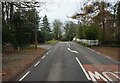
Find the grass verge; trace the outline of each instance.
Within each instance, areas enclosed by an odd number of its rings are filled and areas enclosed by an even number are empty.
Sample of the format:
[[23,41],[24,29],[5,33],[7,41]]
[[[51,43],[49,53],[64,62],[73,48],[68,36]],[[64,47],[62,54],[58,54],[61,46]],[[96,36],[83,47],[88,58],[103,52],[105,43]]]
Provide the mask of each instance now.
[[61,41],[57,40],[50,40],[45,43],[47,44],[55,44]]
[[46,51],[46,50],[42,48],[34,49],[31,47],[29,48],[28,46],[27,48],[21,49],[20,50],[13,53],[4,53],[2,59],[2,72],[5,74],[2,76],[2,80],[5,81],[13,81],[27,69],[37,60],[43,56],[43,55]]
[[85,43],[81,42],[77,42],[77,43],[87,47],[91,47],[91,46]]

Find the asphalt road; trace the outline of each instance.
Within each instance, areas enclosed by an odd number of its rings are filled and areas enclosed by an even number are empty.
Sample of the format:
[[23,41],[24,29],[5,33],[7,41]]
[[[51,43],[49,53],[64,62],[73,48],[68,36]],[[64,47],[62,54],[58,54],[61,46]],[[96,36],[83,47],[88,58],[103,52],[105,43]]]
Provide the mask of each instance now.
[[20,76],[17,80],[18,81],[87,81],[92,82],[105,81],[107,82],[120,81],[120,77],[119,66],[118,62],[115,61],[107,57],[103,56],[104,55],[91,49],[78,44],[74,42],[59,42],[53,47],[41,58]]

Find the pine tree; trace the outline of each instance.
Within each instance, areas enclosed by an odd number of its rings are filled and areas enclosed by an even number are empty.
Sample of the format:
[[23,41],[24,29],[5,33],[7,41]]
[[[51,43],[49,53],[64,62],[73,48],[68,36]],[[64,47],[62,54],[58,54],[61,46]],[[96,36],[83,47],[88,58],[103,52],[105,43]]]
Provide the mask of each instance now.
[[44,37],[43,38],[44,43],[45,42],[50,39],[51,39],[50,36],[51,29],[50,28],[50,22],[49,24],[47,16],[46,14],[43,18],[41,26],[41,33],[42,33]]

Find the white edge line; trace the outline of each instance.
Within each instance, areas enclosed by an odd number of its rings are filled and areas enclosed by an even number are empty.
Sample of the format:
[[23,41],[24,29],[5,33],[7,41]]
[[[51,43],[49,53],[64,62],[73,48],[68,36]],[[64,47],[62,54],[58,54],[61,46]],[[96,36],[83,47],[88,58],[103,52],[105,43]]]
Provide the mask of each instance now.
[[49,54],[49,52],[45,53],[48,54]]
[[50,49],[48,53],[52,52],[51,51]]
[[76,58],[76,59],[82,69],[86,76],[88,80],[92,80],[91,79],[86,71],[82,65],[77,57]]
[[[103,56],[117,63],[120,63],[120,62],[117,61],[108,56]],[[92,51],[96,52],[98,52],[94,50],[87,47],[85,47]],[[101,54],[102,56],[105,55],[99,52],[98,54]]]
[[48,54],[52,51],[50,49],[46,54]]
[[18,80],[21,81],[31,72],[29,71],[20,79]]
[[98,52],[96,53],[100,54],[102,53]]
[[97,52],[97,54],[101,54],[101,53],[92,49],[88,48],[88,49],[92,51]]
[[36,66],[41,62],[39,61],[34,65]]
[[43,60],[45,58],[45,54],[42,58]]

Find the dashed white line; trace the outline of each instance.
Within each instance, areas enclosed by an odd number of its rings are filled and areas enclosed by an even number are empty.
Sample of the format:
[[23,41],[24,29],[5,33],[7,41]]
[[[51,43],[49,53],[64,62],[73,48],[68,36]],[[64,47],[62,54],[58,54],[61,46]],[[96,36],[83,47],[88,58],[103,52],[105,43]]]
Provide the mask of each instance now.
[[88,49],[95,52],[96,51],[87,47]]
[[98,52],[96,53],[100,54],[102,53]]
[[49,54],[49,52],[45,53],[48,54]]
[[20,79],[18,80],[21,81],[31,72],[29,71]]
[[85,76],[86,76],[88,80],[92,80],[91,79],[86,71],[83,66],[80,62],[80,61],[76,56],[76,59],[79,65],[82,69],[85,74]]
[[72,50],[69,48],[67,48],[69,51],[75,53],[80,54],[76,51]]
[[42,58],[43,60],[45,58],[45,54]]
[[97,54],[101,54],[101,53],[89,48],[88,49],[92,51],[97,52]]
[[52,51],[50,49],[46,54],[48,54]]
[[34,65],[36,66],[41,62],[39,61]]
[[51,52],[51,50],[48,51]]

